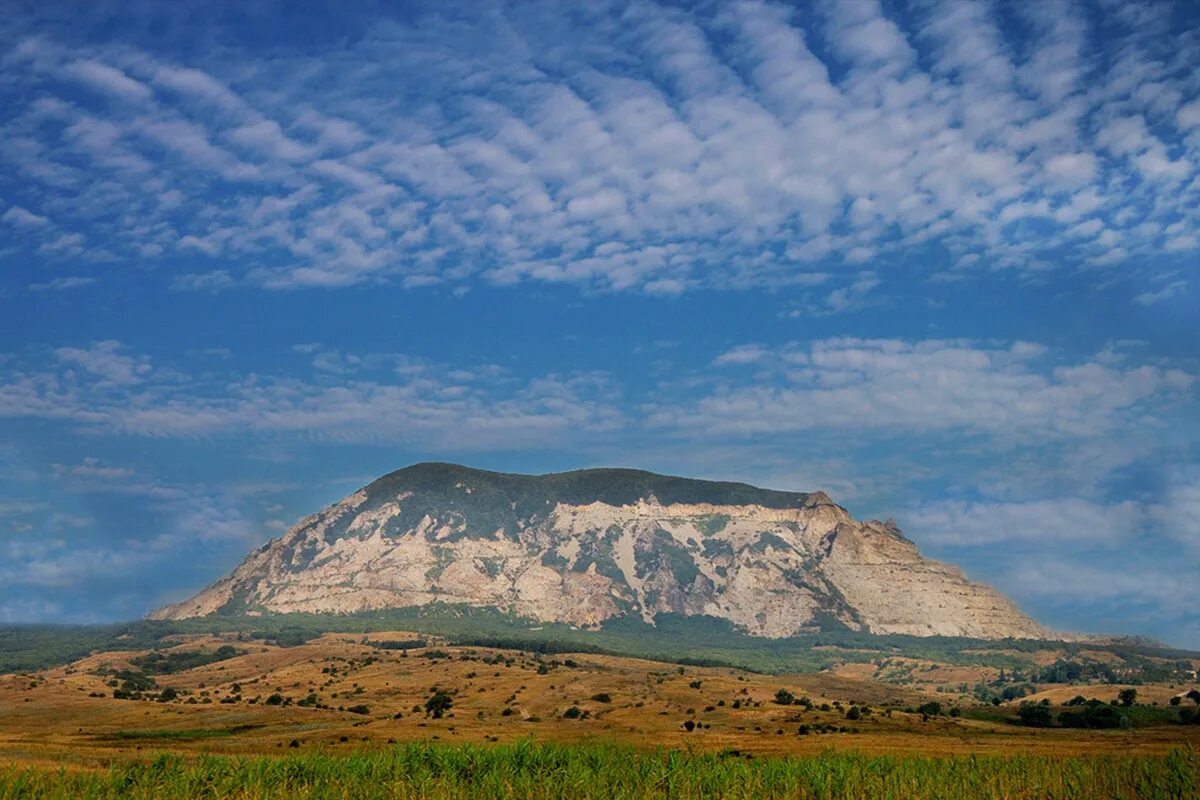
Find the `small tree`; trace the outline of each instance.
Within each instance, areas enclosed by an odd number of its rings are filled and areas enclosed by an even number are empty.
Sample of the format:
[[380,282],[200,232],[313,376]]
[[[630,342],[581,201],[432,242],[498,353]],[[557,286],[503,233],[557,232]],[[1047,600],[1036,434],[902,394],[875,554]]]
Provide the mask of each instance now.
[[1122,689],[1118,694],[1118,699],[1122,706],[1129,707],[1135,703],[1137,696],[1137,690],[1132,688]]
[[781,688],[776,692],[774,700],[777,704],[784,705],[791,705],[795,700],[795,695],[785,688]]
[[860,709],[856,706],[851,706],[846,713],[846,720],[856,721],[861,718],[861,714]]
[[441,719],[448,710],[452,707],[453,699],[449,693],[443,690],[438,690],[427,700],[424,706],[426,714],[435,719]]

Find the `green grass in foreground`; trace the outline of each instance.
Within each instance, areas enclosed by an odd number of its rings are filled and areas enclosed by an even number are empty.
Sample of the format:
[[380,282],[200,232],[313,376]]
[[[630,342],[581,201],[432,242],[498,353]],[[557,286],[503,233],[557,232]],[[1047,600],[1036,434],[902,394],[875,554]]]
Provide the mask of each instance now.
[[0,800],[20,798],[143,798],[302,799],[309,798],[566,798],[628,800],[644,798],[792,798],[808,800],[920,800],[927,798],[1019,800],[1196,800],[1200,795],[1200,754],[1189,749],[1158,757],[1108,756],[1061,757],[996,755],[955,757],[871,756],[831,753],[805,758],[747,758],[732,754],[700,754],[675,751],[648,753],[613,745],[568,745],[522,743],[491,747],[408,744],[387,751],[347,756],[316,754],[250,758],[204,757],[193,760],[164,755],[148,762],[128,762],[97,773],[0,768]]

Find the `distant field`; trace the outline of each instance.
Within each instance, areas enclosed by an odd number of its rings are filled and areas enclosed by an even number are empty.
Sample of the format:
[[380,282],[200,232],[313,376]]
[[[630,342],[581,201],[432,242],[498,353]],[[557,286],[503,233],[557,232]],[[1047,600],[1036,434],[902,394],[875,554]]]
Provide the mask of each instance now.
[[541,745],[524,742],[493,746],[405,745],[381,752],[344,756],[313,754],[274,758],[205,757],[191,760],[172,756],[129,762],[98,771],[53,771],[23,768],[0,768],[0,800],[90,798],[94,800],[200,798],[304,800],[308,798],[488,798],[611,800],[690,798],[833,800],[944,800],[951,798],[993,800],[1193,800],[1200,795],[1200,756],[1193,750],[1178,750],[1163,756],[1032,757],[1012,755],[938,758],[881,756],[831,753],[803,758],[748,758],[735,753],[646,752],[612,745]]
[[1024,640],[983,640],[954,637],[928,637],[865,634],[841,629],[783,639],[766,639],[745,634],[723,619],[660,614],[654,627],[636,617],[613,619],[600,630],[579,630],[563,624],[534,622],[491,609],[445,604],[338,615],[318,614],[266,614],[259,616],[216,616],[176,621],[140,620],[121,624],[89,626],[23,626],[0,628],[0,673],[42,669],[75,660],[94,652],[154,648],[166,637],[234,631],[283,644],[297,644],[325,633],[364,633],[383,630],[409,630],[439,636],[455,644],[503,647],[547,653],[588,652],[645,658],[699,666],[727,666],[765,673],[813,672],[848,663],[869,664],[887,656],[919,659],[939,664],[1012,670],[1064,657],[1086,656],[1138,671],[1147,680],[1168,679],[1176,662],[1191,662],[1191,670],[1200,664],[1200,654],[1136,640],[1095,643]]

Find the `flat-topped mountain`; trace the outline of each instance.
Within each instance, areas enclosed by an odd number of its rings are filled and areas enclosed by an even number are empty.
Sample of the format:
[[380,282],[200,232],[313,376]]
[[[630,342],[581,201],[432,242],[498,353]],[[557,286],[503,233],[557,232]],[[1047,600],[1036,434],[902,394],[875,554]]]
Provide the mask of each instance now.
[[994,589],[971,581],[956,567],[923,558],[915,545],[890,523],[858,522],[822,492],[798,493],[761,489],[746,484],[695,480],[626,469],[593,469],[537,476],[496,473],[448,464],[419,464],[388,474],[341,501],[309,517],[250,555],[236,570],[187,601],[155,611],[153,618],[177,619],[221,613],[296,612],[351,612],[443,602],[493,607],[540,620],[595,627],[616,616],[637,615],[651,624],[658,614],[705,615],[726,619],[754,635],[777,637],[835,627],[871,632],[992,638],[1048,636],[1047,632]]

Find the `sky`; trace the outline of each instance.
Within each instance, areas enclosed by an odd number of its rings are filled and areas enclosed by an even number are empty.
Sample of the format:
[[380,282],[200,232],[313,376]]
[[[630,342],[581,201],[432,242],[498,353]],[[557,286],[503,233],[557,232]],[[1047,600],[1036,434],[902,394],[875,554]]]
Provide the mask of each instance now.
[[606,3],[213,4],[194,2],[8,3],[0,33],[0,622],[129,620],[194,592],[301,518],[391,470],[430,459],[523,473],[619,465],[801,491],[824,490],[859,518],[893,518],[928,556],[950,561],[1001,590],[1045,624],[1062,630],[1133,634],[1200,649],[1196,588],[1200,550],[1200,7],[1191,3],[1070,2]]

